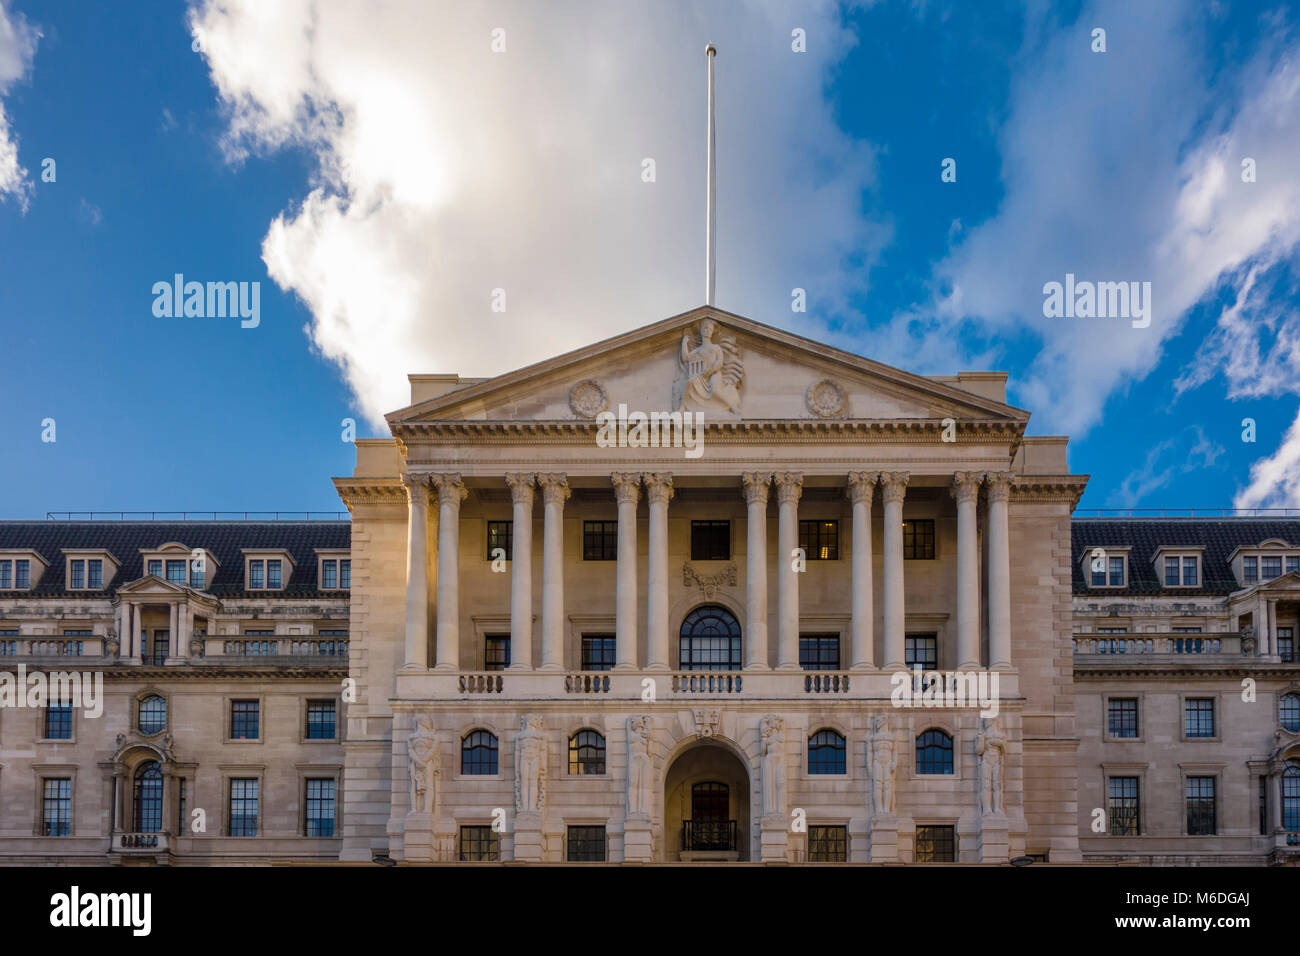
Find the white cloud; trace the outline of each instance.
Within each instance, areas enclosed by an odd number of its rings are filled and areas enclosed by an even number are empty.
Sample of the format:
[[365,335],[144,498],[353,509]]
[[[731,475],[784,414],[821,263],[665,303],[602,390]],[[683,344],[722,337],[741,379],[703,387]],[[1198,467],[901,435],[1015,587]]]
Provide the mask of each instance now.
[[1292,424],[1275,453],[1257,461],[1251,467],[1249,485],[1235,497],[1234,506],[1241,509],[1258,508],[1300,508],[1300,414]]
[[[4,96],[28,72],[41,32],[28,25],[23,16],[8,9],[7,0],[0,0],[0,97]],[[19,161],[17,146],[18,140],[12,129],[2,100],[0,100],[0,201],[13,196],[24,213],[28,207],[31,185],[27,171]]]
[[1178,435],[1162,441],[1150,448],[1142,464],[1128,475],[1107,499],[1107,507],[1128,508],[1138,507],[1153,493],[1166,486],[1178,476],[1214,466],[1215,461],[1226,452],[1224,447],[1211,440],[1200,426],[1193,425],[1182,430]]
[[[272,279],[307,303],[313,345],[340,367],[370,421],[408,401],[405,373],[438,371],[477,375],[502,372],[699,305],[703,299],[705,42],[718,44],[718,305],[763,321],[792,326],[791,289],[806,288],[811,305],[833,315],[865,289],[867,272],[889,234],[887,225],[862,217],[862,192],[873,183],[873,152],[838,129],[823,93],[829,71],[854,43],[833,0],[802,5],[794,22],[779,0],[710,6],[681,0],[631,3],[508,4],[398,2],[381,5],[205,0],[190,15],[229,120],[228,155],[236,161],[253,152],[305,147],[320,164],[309,195],[270,224],[262,252]],[[805,29],[809,53],[791,53],[790,30]],[[506,53],[490,52],[490,31],[505,28]],[[657,182],[642,183],[642,159],[655,159]],[[489,310],[495,288],[506,289],[506,313]]]

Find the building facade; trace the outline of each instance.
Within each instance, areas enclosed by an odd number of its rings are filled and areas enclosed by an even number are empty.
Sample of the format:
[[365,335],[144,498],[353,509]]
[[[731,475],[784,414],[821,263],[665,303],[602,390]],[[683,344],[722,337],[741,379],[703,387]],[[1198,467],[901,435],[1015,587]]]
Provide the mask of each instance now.
[[1300,812],[1293,587],[1300,522],[1071,521],[1087,477],[1069,473],[1065,438],[1026,437],[1027,412],[1006,404],[1003,373],[920,377],[708,307],[491,379],[411,375],[411,405],[388,415],[391,439],[357,441],[355,471],[334,481],[349,522],[0,522],[0,688],[21,669],[104,675],[102,716],[69,706],[0,707],[0,858],[6,862],[692,862],[1257,862],[1293,862]]

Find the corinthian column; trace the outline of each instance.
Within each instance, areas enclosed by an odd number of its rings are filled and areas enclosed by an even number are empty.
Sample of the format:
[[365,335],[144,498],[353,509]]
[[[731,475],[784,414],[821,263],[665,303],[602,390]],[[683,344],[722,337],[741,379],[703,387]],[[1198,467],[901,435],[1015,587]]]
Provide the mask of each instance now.
[[649,561],[647,583],[647,667],[654,670],[667,670],[669,657],[668,598],[668,562],[667,517],[668,504],[674,494],[673,477],[670,473],[647,473],[642,476],[649,508]]
[[636,531],[637,509],[640,491],[640,475],[635,473],[615,473],[611,475],[617,503],[616,655],[615,670],[635,670],[637,658],[637,550]]
[[903,558],[902,512],[906,488],[910,475],[906,471],[882,474],[884,572],[883,577],[883,615],[886,667],[892,669],[905,667],[904,563]]
[[769,472],[754,472],[741,475],[747,507],[746,615],[747,619],[746,652],[745,666],[749,669],[764,670],[768,668],[768,654],[767,551],[766,540],[768,495],[773,475]]
[[870,516],[874,487],[879,475],[874,472],[853,472],[848,475],[847,493],[852,502],[852,556],[851,579],[852,606],[851,643],[851,667],[855,670],[871,669],[874,665],[873,637],[872,548]]
[[987,474],[988,526],[988,569],[990,668],[1007,668],[1011,667],[1011,616],[1008,507],[1012,475],[1004,472]]
[[778,505],[778,670],[795,670],[799,669],[799,588],[798,575],[794,568],[792,554],[798,546],[798,520],[797,505],[801,496],[803,475],[799,473],[786,472],[775,475]]
[[430,475],[431,484],[437,490],[439,505],[436,658],[436,669],[455,671],[459,666],[459,507],[467,492],[459,474]]
[[530,473],[506,474],[505,479],[511,491],[513,506],[512,522],[511,591],[511,669],[526,670],[532,668],[532,592],[531,559],[532,517],[534,498],[534,475]]
[[977,670],[980,665],[979,626],[979,590],[977,527],[976,512],[982,475],[974,472],[956,472],[950,490],[957,503],[957,645],[959,670]]
[[428,587],[427,564],[428,504],[428,475],[407,474],[400,477],[408,495],[408,544],[406,570],[405,645],[405,668],[421,670],[428,668]]
[[537,479],[542,491],[544,507],[543,580],[542,611],[542,670],[561,670],[564,664],[564,652],[563,535],[563,515],[564,501],[571,495],[566,474],[538,474]]

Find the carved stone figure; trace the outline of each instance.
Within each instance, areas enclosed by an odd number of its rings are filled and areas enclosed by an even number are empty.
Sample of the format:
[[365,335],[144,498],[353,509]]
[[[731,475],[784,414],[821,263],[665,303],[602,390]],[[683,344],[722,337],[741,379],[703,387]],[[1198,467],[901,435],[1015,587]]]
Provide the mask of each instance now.
[[1243,655],[1251,655],[1255,654],[1257,645],[1256,631],[1253,625],[1246,625],[1241,630],[1240,635],[1241,651]]
[[765,716],[761,722],[761,773],[764,815],[784,815],[785,766],[783,728],[783,719],[773,716]]
[[407,746],[410,771],[412,812],[433,813],[437,805],[439,773],[438,760],[439,748],[432,720],[427,716],[421,716],[418,720],[416,730],[408,738]]
[[105,656],[110,657],[116,657],[119,650],[120,644],[116,628],[112,626],[108,628],[104,643],[104,648]]
[[629,815],[643,815],[649,813],[649,797],[651,770],[650,761],[650,752],[652,720],[649,716],[633,716],[627,720],[628,760],[628,780],[627,803]]
[[712,339],[718,324],[711,319],[706,319],[699,324],[699,343],[693,343],[690,332],[683,334],[679,356],[679,370],[673,386],[673,406],[676,411],[698,410],[720,406],[735,414],[740,414],[741,398],[739,388],[744,372],[739,349],[732,336],[721,336],[716,344]]
[[535,812],[543,808],[545,796],[546,754],[546,742],[543,716],[536,714],[522,715],[520,722],[520,731],[516,739],[516,805],[518,813]]
[[976,754],[979,759],[980,809],[982,814],[1002,813],[1002,777],[1006,746],[1006,740],[1000,726],[1000,718],[981,718],[980,728],[976,740]]
[[895,806],[895,774],[897,766],[897,757],[894,737],[887,717],[881,715],[873,719],[868,741],[870,792],[872,815],[894,814]]

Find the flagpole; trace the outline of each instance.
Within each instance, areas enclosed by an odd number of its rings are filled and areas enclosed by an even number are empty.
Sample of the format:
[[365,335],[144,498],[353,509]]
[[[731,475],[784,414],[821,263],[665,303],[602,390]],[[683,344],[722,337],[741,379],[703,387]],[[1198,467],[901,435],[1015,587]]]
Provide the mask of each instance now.
[[707,178],[706,193],[707,209],[706,232],[706,286],[705,305],[710,306],[714,304],[715,282],[715,259],[716,251],[715,234],[716,226],[715,203],[716,196],[714,62],[716,48],[711,43],[705,47],[708,63],[708,109],[707,132]]

